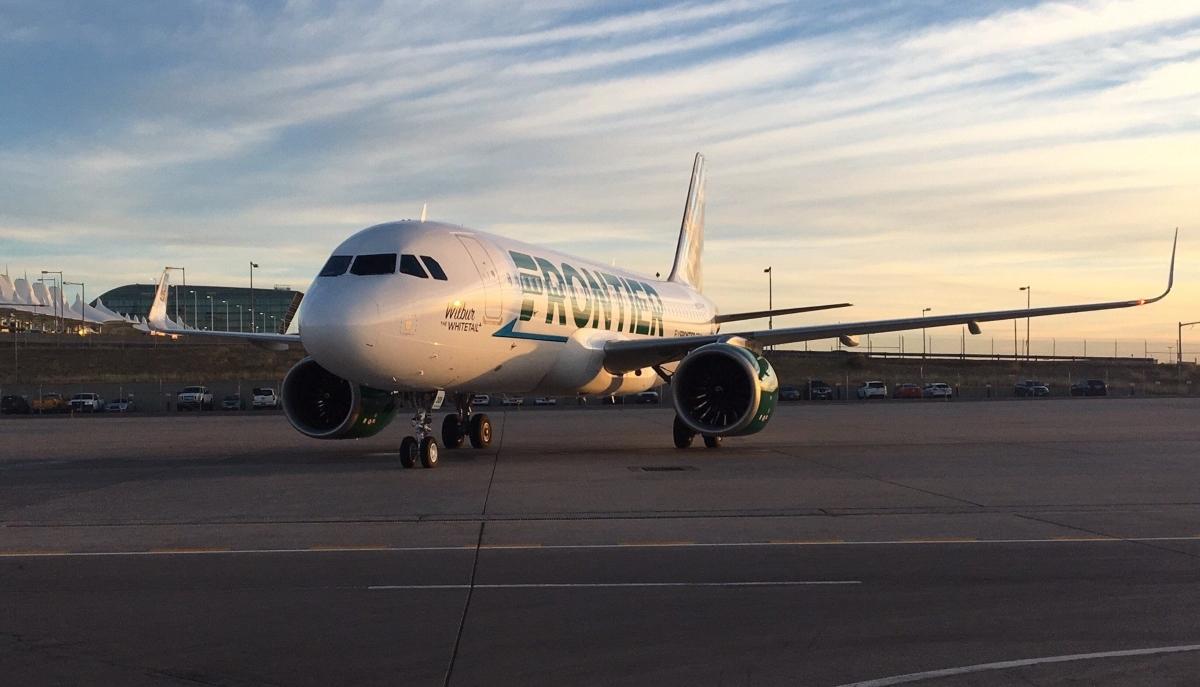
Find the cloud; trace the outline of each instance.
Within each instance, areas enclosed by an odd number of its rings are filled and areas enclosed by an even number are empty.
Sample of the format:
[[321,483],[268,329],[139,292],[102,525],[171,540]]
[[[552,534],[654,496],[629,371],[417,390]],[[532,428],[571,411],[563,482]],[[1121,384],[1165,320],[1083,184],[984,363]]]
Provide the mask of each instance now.
[[[706,282],[722,307],[747,310],[761,295],[743,276],[768,254],[778,267],[777,289],[793,290],[804,302],[853,295],[859,311],[886,316],[935,300],[939,309],[1008,304],[1008,282],[1037,281],[1044,299],[1139,294],[1156,284],[1162,233],[1200,211],[1200,10],[1185,3],[1045,2],[1016,8],[1000,3],[841,6],[724,0],[607,8],[575,3],[321,2],[124,5],[110,20],[68,4],[20,3],[0,24],[0,38],[21,34],[20,48],[0,47],[0,81],[14,104],[0,115],[1,238],[12,262],[54,260],[104,281],[85,251],[64,256],[61,236],[78,235],[121,257],[121,277],[189,259],[197,273],[236,283],[246,254],[274,256],[277,280],[304,284],[330,248],[357,227],[414,214],[429,200],[434,217],[590,254],[653,274],[670,262],[692,153],[703,149],[710,161]],[[1118,332],[1165,326],[1176,312],[1162,307],[1089,321]],[[1169,308],[1200,307],[1200,293],[1182,278]],[[30,60],[38,61],[41,81],[13,77]]]

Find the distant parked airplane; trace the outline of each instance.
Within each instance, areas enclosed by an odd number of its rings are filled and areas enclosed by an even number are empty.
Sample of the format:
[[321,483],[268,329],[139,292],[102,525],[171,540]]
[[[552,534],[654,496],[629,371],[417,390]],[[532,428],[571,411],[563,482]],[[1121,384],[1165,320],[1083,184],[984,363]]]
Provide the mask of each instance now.
[[709,448],[718,446],[723,437],[755,433],[765,428],[775,409],[779,385],[774,370],[761,353],[764,346],[839,337],[848,345],[857,345],[856,335],[963,324],[978,335],[980,322],[1131,307],[1159,301],[1172,289],[1175,249],[1173,245],[1167,290],[1155,298],[1074,305],[720,333],[721,324],[747,319],[848,306],[844,303],[722,315],[702,291],[705,174],[703,156],[696,156],[672,269],[666,280],[642,276],[587,259],[461,227],[423,220],[385,223],[359,231],[336,248],[310,286],[298,316],[299,335],[173,330],[166,316],[169,270],[164,270],[147,323],[157,333],[240,338],[268,346],[301,343],[309,354],[286,375],[281,396],[288,420],[299,431],[313,438],[338,439],[374,435],[392,420],[402,404],[414,408],[413,433],[400,443],[400,461],[404,467],[437,465],[439,445],[432,428],[433,414],[450,394],[454,406],[441,425],[442,445],[488,447],[493,437],[488,415],[474,412],[470,400],[475,392],[623,394],[647,390],[666,380],[674,386],[674,445],[686,449],[699,434]]

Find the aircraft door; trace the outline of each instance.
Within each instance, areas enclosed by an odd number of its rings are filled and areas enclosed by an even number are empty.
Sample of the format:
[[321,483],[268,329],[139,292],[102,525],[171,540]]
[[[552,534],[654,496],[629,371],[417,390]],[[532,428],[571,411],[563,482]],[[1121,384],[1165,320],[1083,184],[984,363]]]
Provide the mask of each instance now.
[[458,238],[471,258],[480,276],[484,294],[483,320],[487,323],[500,323],[502,316],[502,303],[503,289],[501,284],[499,267],[484,245],[474,236],[462,234],[457,234]]

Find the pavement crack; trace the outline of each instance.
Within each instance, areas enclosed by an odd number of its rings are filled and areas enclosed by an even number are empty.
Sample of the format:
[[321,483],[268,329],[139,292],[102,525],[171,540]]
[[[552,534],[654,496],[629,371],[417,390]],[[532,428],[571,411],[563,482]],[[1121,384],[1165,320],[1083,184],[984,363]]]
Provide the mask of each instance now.
[[886,484],[937,497],[961,503],[984,509],[986,505],[962,498],[914,486],[875,475],[827,463],[808,456],[797,455],[778,449],[773,449],[773,452],[823,467],[859,477],[870,479]]
[[1012,512],[1017,517],[1039,523],[1047,524],[1095,536],[1103,537],[1114,540],[1136,545],[1140,545],[1154,550],[1178,554],[1193,559],[1200,559],[1198,554],[1171,548],[1153,541],[1116,535],[1100,530],[1084,527],[1042,517],[1037,517],[1026,513]]

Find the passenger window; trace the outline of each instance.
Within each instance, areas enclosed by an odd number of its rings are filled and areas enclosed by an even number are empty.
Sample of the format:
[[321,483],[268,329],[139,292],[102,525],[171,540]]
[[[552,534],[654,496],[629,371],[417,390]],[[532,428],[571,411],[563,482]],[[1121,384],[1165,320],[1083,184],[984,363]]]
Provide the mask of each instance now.
[[434,279],[446,281],[448,279],[444,271],[438,262],[431,257],[422,255],[421,259],[427,268],[430,274]]
[[396,254],[369,254],[356,257],[350,270],[352,274],[363,276],[370,275],[393,274],[396,270]]
[[401,273],[422,278],[429,278],[418,261],[415,255],[405,254],[401,256],[400,265],[400,271]]
[[345,273],[351,262],[352,256],[335,255],[330,257],[319,273],[320,277],[328,277],[339,276]]

